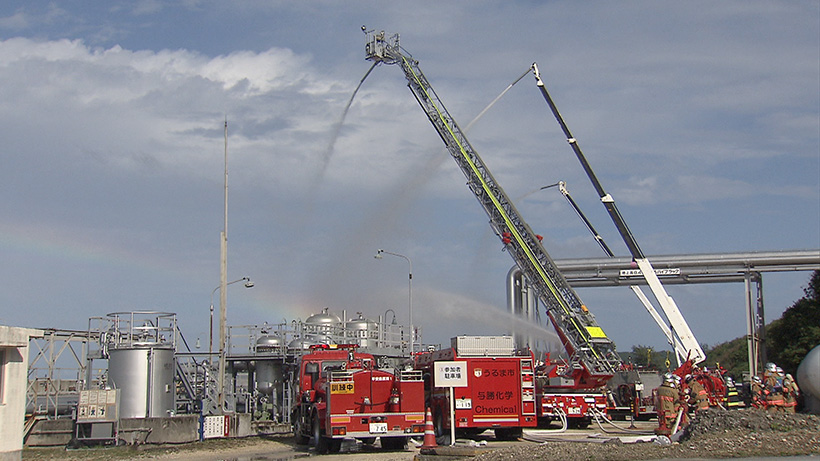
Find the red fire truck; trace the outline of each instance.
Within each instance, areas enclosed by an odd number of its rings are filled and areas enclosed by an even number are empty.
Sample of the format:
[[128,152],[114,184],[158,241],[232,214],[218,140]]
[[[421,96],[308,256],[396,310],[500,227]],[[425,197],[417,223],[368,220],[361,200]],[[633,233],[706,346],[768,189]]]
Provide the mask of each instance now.
[[537,365],[535,374],[538,417],[540,426],[546,425],[553,421],[565,421],[568,427],[586,428],[597,414],[605,415],[607,411],[607,402],[606,395],[603,390],[599,392],[593,389],[578,389],[573,379],[567,377],[567,364],[559,360],[550,360],[549,354],[547,354],[545,363]]
[[297,380],[293,385],[299,391],[298,400],[293,407],[291,419],[296,442],[305,445],[311,440],[318,453],[339,452],[343,438],[355,438],[369,444],[380,438],[382,447],[386,449],[399,449],[406,445],[408,436],[424,434],[425,422],[424,387],[421,371],[412,370],[399,371],[378,369],[376,360],[371,354],[356,352],[356,345],[317,345],[301,358]]
[[432,413],[436,436],[443,438],[442,443],[447,443],[451,426],[450,415],[449,388],[435,387],[434,370],[436,363],[456,361],[465,363],[467,386],[453,389],[456,434],[476,435],[488,429],[493,429],[497,439],[514,439],[521,436],[523,427],[533,427],[537,426],[533,356],[529,350],[515,350],[511,336],[460,336],[451,339],[451,348],[421,353],[415,356],[415,368],[424,374],[425,396]]

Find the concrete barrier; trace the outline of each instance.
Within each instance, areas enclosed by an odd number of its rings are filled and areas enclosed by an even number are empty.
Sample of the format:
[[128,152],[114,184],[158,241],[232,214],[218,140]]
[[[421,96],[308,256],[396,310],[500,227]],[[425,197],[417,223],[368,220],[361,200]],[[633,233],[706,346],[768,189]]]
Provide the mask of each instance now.
[[[195,442],[199,440],[199,415],[178,415],[171,417],[139,418],[120,419],[118,427],[118,438],[128,444],[174,444]],[[74,436],[74,420],[62,419],[42,420],[38,421],[30,433],[26,442],[26,446],[66,446]],[[250,414],[243,413],[230,416],[229,437],[245,437],[259,435],[257,429],[252,423]]]
[[199,415],[179,415],[171,417],[135,418],[121,419],[119,423],[119,438],[123,440],[128,444],[141,443],[155,444],[172,443],[185,443],[198,441]]

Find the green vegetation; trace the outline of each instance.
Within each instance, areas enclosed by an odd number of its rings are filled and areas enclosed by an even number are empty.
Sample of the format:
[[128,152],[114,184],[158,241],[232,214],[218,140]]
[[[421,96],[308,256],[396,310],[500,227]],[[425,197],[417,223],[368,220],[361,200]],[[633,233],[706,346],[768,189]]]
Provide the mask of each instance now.
[[718,364],[722,367],[727,370],[728,374],[738,380],[741,378],[744,372],[748,373],[749,369],[748,364],[748,348],[745,336],[730,341],[719,344],[710,349],[704,348],[707,358],[707,364],[712,365]]
[[808,285],[804,290],[805,296],[796,302],[783,313],[782,317],[768,325],[766,330],[768,354],[768,360],[778,364],[787,373],[796,374],[797,367],[810,350],[820,344],[820,271],[814,271]]

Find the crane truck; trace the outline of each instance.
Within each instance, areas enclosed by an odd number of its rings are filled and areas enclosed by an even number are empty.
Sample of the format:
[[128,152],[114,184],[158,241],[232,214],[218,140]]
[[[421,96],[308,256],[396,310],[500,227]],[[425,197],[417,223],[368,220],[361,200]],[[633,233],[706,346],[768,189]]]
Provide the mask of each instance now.
[[644,254],[621,214],[612,196],[605,191],[579,146],[576,138],[573,136],[546,88],[536,63],[532,63],[532,71],[538,87],[565,135],[568,142],[594,187],[623,240],[669,322],[668,326],[640,290],[633,290],[664,333],[675,352],[679,367],[688,361],[694,366],[705,360],[705,354],[684,318],[674,300],[665,290],[648,258]]
[[[706,370],[697,369],[697,364],[705,361],[706,356],[673,298],[666,291],[649,260],[642,251],[620,212],[612,196],[606,192],[591,167],[549,93],[541,77],[537,64],[533,63],[531,67],[537,86],[587,175],[655,298],[666,316],[666,320],[659,314],[643,291],[636,285],[629,286],[661,329],[675,353],[678,367],[672,372],[682,378],[691,373],[707,389],[711,406],[737,406],[735,402],[730,402],[728,395],[737,395],[734,383],[720,372],[710,373]],[[611,384],[619,390],[614,394],[621,405],[625,406],[627,400],[632,400],[632,408],[633,416],[640,416],[651,412],[651,397],[643,396],[644,384],[634,379],[635,373],[621,372]],[[610,257],[615,256],[572,198],[563,182],[558,182],[559,189],[582,220],[606,254]]]
[[401,68],[408,82],[408,86],[451,155],[467,179],[469,188],[489,217],[491,226],[539,299],[556,331],[568,356],[561,367],[552,368],[554,375],[550,379],[561,379],[567,389],[594,391],[603,387],[620,366],[621,362],[614,344],[598,324],[594,316],[570,286],[542,244],[539,236],[532,231],[444,105],[419,67],[418,61],[399,46],[399,34],[388,36],[383,32],[368,31],[363,27],[366,37],[365,58],[377,64],[396,65]]

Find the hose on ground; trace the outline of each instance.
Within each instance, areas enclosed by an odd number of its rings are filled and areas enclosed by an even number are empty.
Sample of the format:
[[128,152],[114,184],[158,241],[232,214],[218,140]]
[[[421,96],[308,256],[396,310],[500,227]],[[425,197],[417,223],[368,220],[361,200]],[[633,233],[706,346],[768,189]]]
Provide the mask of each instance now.
[[[625,428],[620,426],[615,423],[604,413],[599,410],[593,408],[592,413],[595,420],[601,430],[606,433],[613,433],[618,432],[630,434],[654,434],[654,431],[648,431],[635,429]],[[609,431],[603,426],[602,421],[618,429],[618,431]]]
[[568,428],[568,422],[566,413],[556,407],[555,412],[561,422],[561,428],[557,429],[538,429],[537,434],[533,431],[525,430],[522,436],[522,439],[531,442],[542,443],[547,440],[538,435],[545,435],[561,433],[565,432]]

